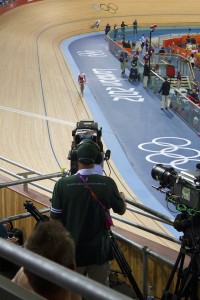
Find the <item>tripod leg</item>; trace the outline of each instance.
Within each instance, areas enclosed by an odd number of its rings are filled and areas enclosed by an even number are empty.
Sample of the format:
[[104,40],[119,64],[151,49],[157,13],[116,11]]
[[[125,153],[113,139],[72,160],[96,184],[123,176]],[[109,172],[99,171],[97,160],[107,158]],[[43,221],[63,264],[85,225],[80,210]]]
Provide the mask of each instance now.
[[124,276],[128,278],[139,300],[144,300],[144,298],[132,274],[132,273],[131,269],[127,262],[125,258],[116,241],[112,232],[110,232],[110,234],[114,256]]
[[183,274],[181,284],[180,286],[179,293],[177,293],[177,296],[180,298],[184,296],[186,300],[189,296],[191,300],[197,300],[198,298],[198,278],[200,270],[199,267],[200,266],[199,261],[199,257],[197,257],[197,254],[193,254],[190,262],[188,266],[185,271],[184,276]]
[[[176,272],[178,268],[179,264],[182,265],[183,265],[185,256],[185,254],[180,251],[173,268],[169,278],[166,286],[164,290],[163,295],[161,299],[162,300],[169,299],[173,299],[171,297],[172,295],[173,294],[169,292],[169,289],[170,287]],[[179,281],[176,285],[176,290],[177,288],[177,284],[178,286],[180,282]]]
[[[185,270],[183,270],[184,264],[185,254],[185,250],[183,246],[178,256],[175,264],[162,297],[161,299],[163,300],[167,300],[171,299],[175,300],[182,299],[184,298],[185,300],[189,299],[194,300],[198,300],[198,279],[200,272],[200,264],[199,257],[196,256],[196,254],[193,254],[190,262],[188,266]],[[179,266],[179,270],[177,276],[178,276],[176,285],[174,293],[169,292],[169,289],[176,271]],[[179,265],[180,262],[180,267]]]
[[181,283],[182,285],[182,281],[181,279],[183,275],[183,269],[185,257],[185,254],[183,253],[181,258],[180,261],[180,265],[177,276],[177,281],[175,289],[175,294],[177,294],[180,286]]

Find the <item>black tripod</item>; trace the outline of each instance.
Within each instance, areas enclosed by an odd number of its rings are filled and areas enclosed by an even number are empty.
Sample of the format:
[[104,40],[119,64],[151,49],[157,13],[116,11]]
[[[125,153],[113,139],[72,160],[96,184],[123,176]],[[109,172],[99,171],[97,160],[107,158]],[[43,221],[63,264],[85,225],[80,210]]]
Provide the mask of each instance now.
[[121,270],[123,275],[129,279],[129,281],[131,284],[135,293],[139,300],[144,300],[144,298],[132,274],[132,273],[131,269],[126,260],[120,248],[119,247],[112,231],[110,229],[110,236],[113,250],[114,256]]
[[[186,217],[183,215],[178,215],[175,221],[176,226],[174,226],[179,232],[181,228],[181,230],[185,233],[181,239],[182,243],[180,251],[173,268],[165,289],[163,295],[161,299],[166,300],[184,299],[197,300],[199,299],[200,291],[198,293],[198,281],[200,278],[200,250],[199,223],[199,215],[188,219],[183,219]],[[170,286],[175,275],[177,270],[177,279],[174,292],[173,293],[169,291]],[[186,254],[190,257],[190,261],[188,267],[184,269],[184,263]]]
[[25,209],[34,217],[37,222],[37,223],[42,222],[48,221],[50,220],[48,216],[44,215],[39,211],[36,209],[32,202],[27,200],[24,204]]
[[[186,251],[185,247],[182,246],[179,254],[176,261],[169,279],[161,299],[163,300],[166,299],[174,299],[172,300],[184,298],[193,300],[197,300],[199,299],[198,286],[198,278],[200,275],[200,266],[199,253],[192,253],[190,262],[187,268],[184,269],[184,264],[185,256],[187,251]],[[177,276],[177,280],[175,288],[174,293],[170,293],[169,289],[175,274],[178,268],[179,268]]]

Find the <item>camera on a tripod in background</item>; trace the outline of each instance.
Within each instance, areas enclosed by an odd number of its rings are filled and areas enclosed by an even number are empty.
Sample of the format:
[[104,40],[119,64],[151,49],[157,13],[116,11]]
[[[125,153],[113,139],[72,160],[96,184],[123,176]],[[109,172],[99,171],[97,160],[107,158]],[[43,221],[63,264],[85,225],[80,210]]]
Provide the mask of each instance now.
[[[190,299],[199,299],[200,259],[200,164],[196,165],[197,170],[191,171],[189,170],[177,172],[173,168],[158,164],[152,170],[152,176],[156,181],[160,181],[160,187],[153,187],[166,194],[166,200],[176,206],[178,212],[182,212],[176,216],[173,225],[176,230],[184,234],[180,237],[181,243],[181,248],[163,293],[161,300]],[[177,278],[174,290],[173,292],[171,285],[176,273],[177,273]],[[190,261],[185,268],[184,264],[186,255],[190,256]]]
[[76,151],[78,146],[84,139],[88,139],[91,140],[97,144],[99,148],[102,155],[102,160],[101,164],[102,170],[103,172],[103,164],[104,160],[108,161],[110,158],[110,150],[107,150],[104,154],[103,145],[103,144],[101,140],[102,134],[102,127],[98,128],[98,123],[93,121],[94,120],[84,120],[77,122],[76,127],[76,128],[72,130],[72,134],[73,140],[71,145],[71,149],[68,154],[68,158],[71,162],[70,171],[71,175],[75,174],[76,173],[78,169],[77,162],[77,158]]
[[[176,206],[177,205],[185,205],[189,209],[194,211],[194,214],[200,211],[200,169],[195,170],[191,171],[189,170],[178,172],[175,171],[174,168],[165,166],[161,164],[157,164],[152,170],[151,174],[153,179],[160,182],[160,186],[155,188],[163,193],[163,189],[169,189],[166,193],[166,200],[172,203]],[[197,164],[197,168],[199,168],[199,164]]]
[[[161,164],[157,164],[152,170],[151,174],[153,179],[160,182],[160,186],[155,188],[163,192],[164,188],[169,190],[166,192],[166,200],[176,206],[177,210],[181,212],[175,219],[173,226],[177,231],[181,231],[185,234],[181,239],[182,243],[186,246],[193,247],[195,239],[200,240],[200,187],[200,171],[199,169],[192,171],[188,170],[186,171],[176,172],[174,168],[165,166]],[[199,163],[196,167],[199,168]]]

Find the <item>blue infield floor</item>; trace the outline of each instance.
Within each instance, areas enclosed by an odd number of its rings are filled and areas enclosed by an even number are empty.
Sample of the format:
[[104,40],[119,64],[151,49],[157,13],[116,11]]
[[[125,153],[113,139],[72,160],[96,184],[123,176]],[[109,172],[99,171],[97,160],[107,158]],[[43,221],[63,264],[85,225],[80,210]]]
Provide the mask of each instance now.
[[[69,64],[75,78],[78,78],[78,74],[82,71],[86,74],[87,84],[84,93],[84,98],[89,108],[94,119],[103,130],[103,136],[107,149],[111,150],[112,158],[124,179],[137,197],[141,200],[143,204],[152,208],[170,217],[175,216],[167,207],[165,199],[165,195],[155,190],[152,185],[160,185],[151,177],[151,171],[154,166],[161,163],[174,167],[177,172],[184,170],[196,170],[196,164],[200,162],[200,138],[178,117],[170,110],[160,110],[161,104],[159,98],[148,89],[144,89],[141,82],[130,83],[128,80],[128,69],[125,75],[121,75],[120,65],[118,61],[108,50],[108,46],[103,33],[97,33],[89,35],[83,35],[71,38],[65,41],[61,44],[61,49]],[[174,211],[176,207],[171,207]]]

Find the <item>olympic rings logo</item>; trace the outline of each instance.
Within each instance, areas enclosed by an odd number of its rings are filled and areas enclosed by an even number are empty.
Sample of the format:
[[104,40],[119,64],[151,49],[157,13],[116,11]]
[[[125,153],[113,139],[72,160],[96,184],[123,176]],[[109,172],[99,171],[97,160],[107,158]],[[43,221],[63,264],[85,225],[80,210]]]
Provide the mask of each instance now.
[[191,145],[191,141],[183,138],[173,137],[159,137],[161,138],[156,138],[149,142],[138,145],[139,149],[150,153],[152,153],[146,156],[146,160],[151,163],[158,164],[163,163],[161,164],[170,165],[174,168],[181,170],[186,170],[180,166],[186,164],[190,162],[200,162],[200,151],[196,149],[187,147]]
[[110,13],[111,14],[116,14],[116,13],[118,9],[117,5],[114,4],[114,3],[111,3],[107,4],[92,4],[92,8],[96,11],[98,12],[105,11]]

